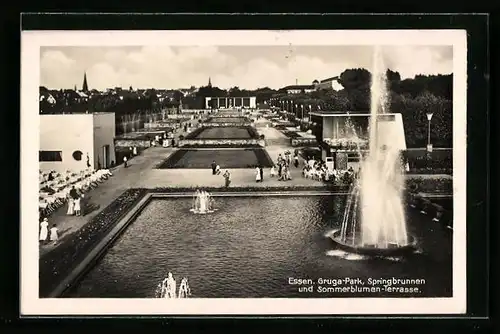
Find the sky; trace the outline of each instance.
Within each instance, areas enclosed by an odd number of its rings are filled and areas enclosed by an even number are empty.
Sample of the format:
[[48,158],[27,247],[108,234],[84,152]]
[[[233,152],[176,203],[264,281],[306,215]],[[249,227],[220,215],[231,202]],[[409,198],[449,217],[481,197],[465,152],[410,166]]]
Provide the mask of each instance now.
[[[78,90],[82,88],[83,76],[86,71],[89,89],[103,90],[114,87],[173,89],[205,86],[211,78],[212,85],[225,89],[237,86],[241,89],[254,89],[264,87],[276,89],[289,85],[300,84],[307,84],[341,74],[347,68],[371,68],[373,50],[373,46],[344,46],[340,45],[322,46],[184,46],[162,46],[97,47],[93,46],[72,46],[42,47],[40,51],[40,85],[52,89],[72,89],[76,85]],[[418,74],[451,74],[453,69],[453,46],[414,46],[383,46],[384,65],[394,71],[398,71],[403,79],[412,78]]]

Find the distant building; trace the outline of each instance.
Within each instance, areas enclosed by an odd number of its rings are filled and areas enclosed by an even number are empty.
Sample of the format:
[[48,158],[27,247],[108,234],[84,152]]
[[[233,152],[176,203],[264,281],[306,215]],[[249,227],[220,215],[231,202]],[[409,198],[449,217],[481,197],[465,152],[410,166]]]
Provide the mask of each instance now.
[[251,97],[205,97],[205,108],[208,109],[214,108],[218,109],[229,108],[245,108],[254,109],[257,107],[256,102],[256,97],[255,96]]
[[313,85],[291,85],[282,88],[278,91],[291,95],[296,94],[306,93],[310,93],[316,90],[316,87]]
[[[315,112],[310,112],[311,120],[319,128],[318,139],[322,148],[322,159],[326,161],[331,160],[335,169],[345,169],[351,166],[357,171],[359,163],[359,152],[364,153],[368,151],[368,141],[369,135],[368,128],[371,115],[369,112],[363,113],[351,112],[353,113],[326,111],[319,111]],[[377,145],[394,147],[400,150],[406,150],[406,143],[402,117],[400,113],[378,115],[377,129],[380,135],[377,139]],[[357,144],[352,143],[352,138],[349,134],[353,129],[356,133],[357,137],[361,139]],[[348,128],[348,122],[351,122]]]
[[68,170],[77,172],[87,168],[89,164],[93,168],[107,168],[111,165],[111,161],[118,163],[115,159],[114,137],[115,133],[115,113],[91,113],[89,114],[67,114],[39,115],[40,119],[40,132],[39,165],[41,170],[55,170],[59,172],[64,172]]
[[88,86],[86,74],[86,72],[84,72],[84,77],[82,86],[82,90],[83,92],[87,92],[89,91]]
[[335,87],[338,83],[338,81],[339,77],[337,76],[333,77],[321,80],[317,86],[317,89],[320,90],[328,90],[335,89]]

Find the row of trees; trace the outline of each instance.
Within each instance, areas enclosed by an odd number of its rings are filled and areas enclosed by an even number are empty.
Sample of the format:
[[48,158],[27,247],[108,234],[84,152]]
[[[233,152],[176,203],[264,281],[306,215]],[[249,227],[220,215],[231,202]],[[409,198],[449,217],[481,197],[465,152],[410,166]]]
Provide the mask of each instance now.
[[[300,117],[303,109],[306,116],[310,110],[327,110],[357,112],[367,112],[370,108],[370,91],[371,73],[365,69],[346,69],[339,77],[338,82],[343,86],[342,90],[319,90],[307,93],[288,95],[284,90],[276,90],[266,87],[253,90],[240,89],[236,87],[226,90],[211,86],[200,87],[195,93],[186,96],[179,90],[171,92],[167,96],[164,91],[152,89],[139,92],[132,89],[116,92],[103,94],[96,91],[91,91],[88,98],[82,98],[73,90],[49,91],[41,86],[40,94],[51,94],[55,99],[55,104],[45,99],[40,99],[40,112],[45,113],[80,112],[116,112],[117,124],[131,118],[143,118],[149,114],[157,114],[166,109],[170,112],[179,112],[181,108],[201,109],[205,107],[205,97],[245,97],[256,96],[258,104],[268,102],[275,106],[293,111]],[[424,146],[427,135],[427,112],[433,112],[431,137],[435,145],[452,147],[452,75],[443,75],[429,76],[419,75],[412,79],[401,80],[400,73],[387,70],[390,111],[399,112],[403,115],[408,146]]]
[[[433,113],[431,132],[431,142],[437,147],[452,147],[453,134],[452,129],[452,75],[423,76],[419,75],[413,79],[401,80],[399,73],[387,70],[388,88],[388,106],[391,112],[402,113],[408,147],[424,147],[427,142],[427,128],[428,122],[426,114],[429,112]],[[328,90],[316,91],[309,93],[289,95],[279,92],[272,99],[271,104],[294,113],[296,117],[308,116],[309,111],[325,110],[349,112],[368,112],[370,108],[370,89],[371,73],[365,69],[352,69],[345,71],[340,75],[339,82],[343,87],[341,91]]]

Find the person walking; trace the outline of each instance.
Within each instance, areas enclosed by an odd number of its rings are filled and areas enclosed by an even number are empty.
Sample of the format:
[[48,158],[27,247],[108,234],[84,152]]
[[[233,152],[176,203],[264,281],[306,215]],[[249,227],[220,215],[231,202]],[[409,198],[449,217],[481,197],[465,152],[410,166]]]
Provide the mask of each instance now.
[[259,167],[256,167],[255,170],[255,180],[257,183],[262,181],[260,171]]
[[217,165],[215,160],[213,160],[213,162],[211,164],[212,171],[212,175],[216,175],[216,169]]
[[127,162],[128,160],[126,156],[123,157],[124,168],[127,168],[128,166]]
[[74,211],[76,216],[80,216],[81,214],[81,196],[83,195],[79,195],[75,200],[74,198]]
[[53,224],[51,229],[50,230],[50,241],[53,241],[55,243],[58,239],[58,230],[56,224]]
[[263,167],[261,166],[259,166],[259,170],[260,174],[261,182],[263,182],[263,178],[264,174],[263,171]]
[[49,226],[48,219],[46,218],[44,218],[42,222],[40,224],[40,228],[39,241],[44,242],[47,240],[48,234],[48,224]]
[[229,171],[227,170],[226,170],[223,175],[223,176],[225,180],[225,186],[226,188],[230,186],[231,180],[231,175]]

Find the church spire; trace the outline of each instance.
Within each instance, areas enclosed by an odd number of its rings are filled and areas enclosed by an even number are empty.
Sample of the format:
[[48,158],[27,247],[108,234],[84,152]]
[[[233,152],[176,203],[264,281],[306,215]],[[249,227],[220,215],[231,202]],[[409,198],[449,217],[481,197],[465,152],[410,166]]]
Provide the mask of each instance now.
[[88,86],[87,81],[86,72],[84,72],[84,76],[82,88],[82,91],[87,92],[88,90]]
[[211,80],[210,76],[208,82],[208,87],[212,87]]

